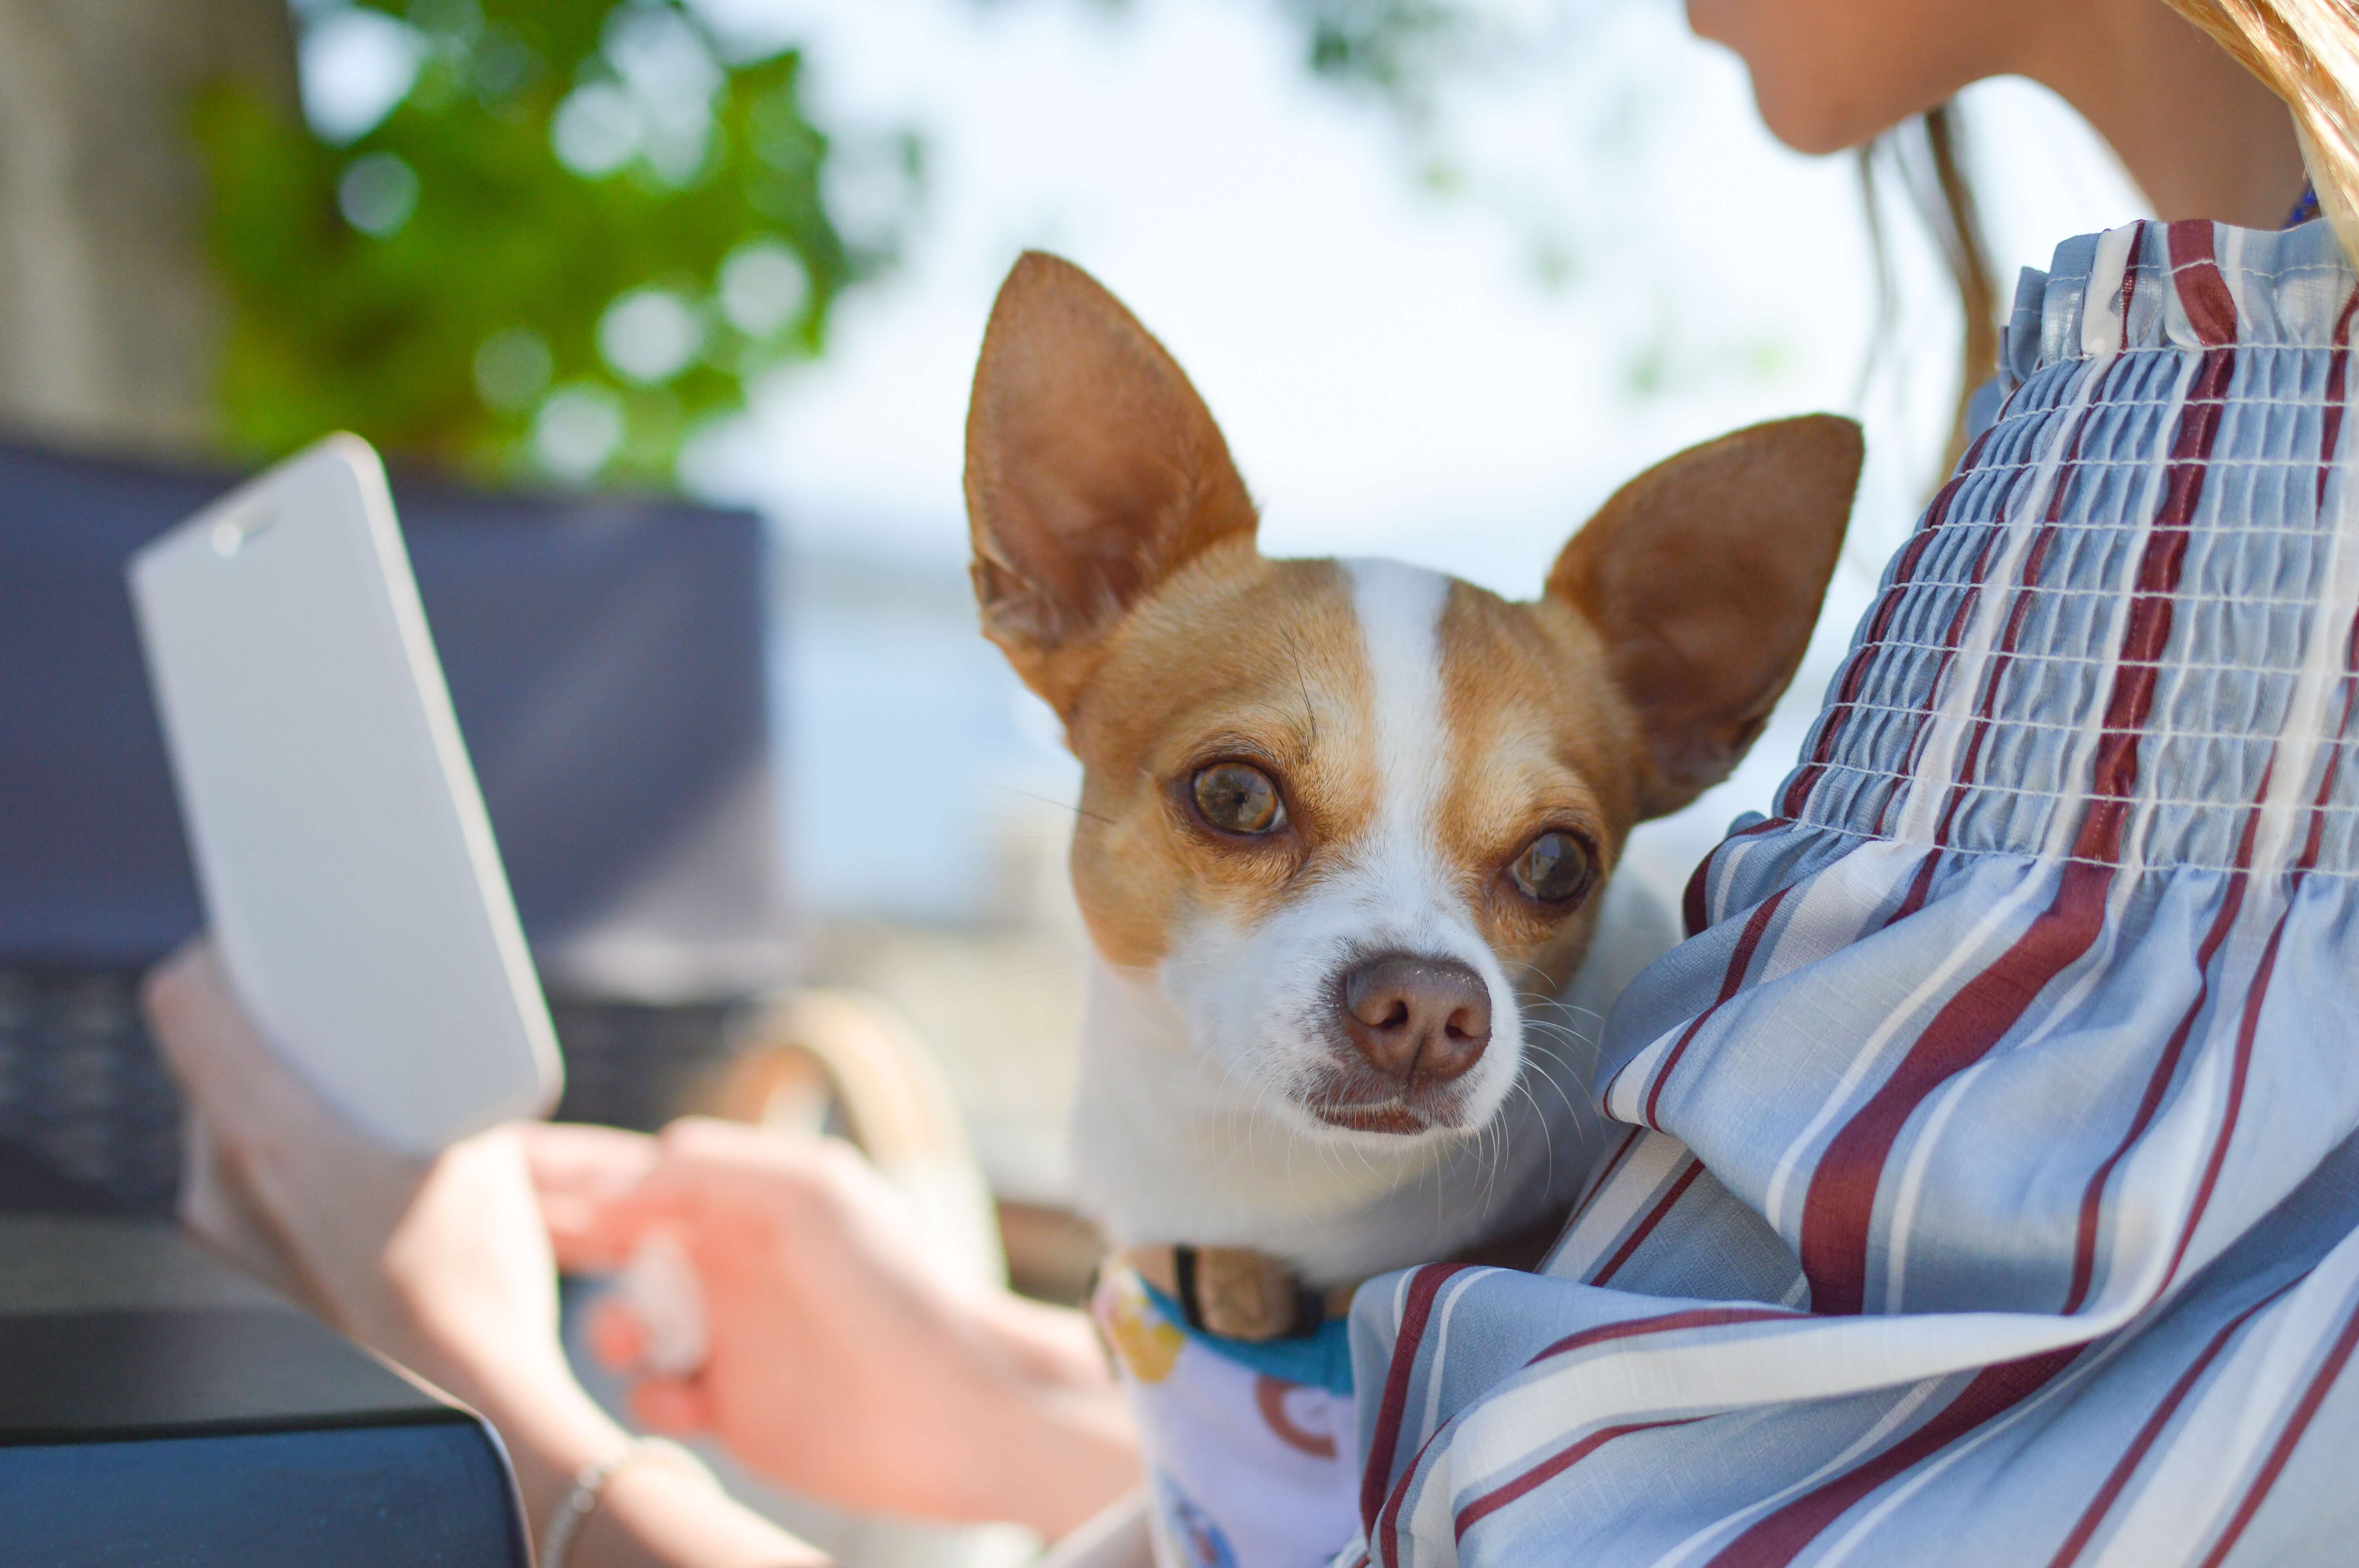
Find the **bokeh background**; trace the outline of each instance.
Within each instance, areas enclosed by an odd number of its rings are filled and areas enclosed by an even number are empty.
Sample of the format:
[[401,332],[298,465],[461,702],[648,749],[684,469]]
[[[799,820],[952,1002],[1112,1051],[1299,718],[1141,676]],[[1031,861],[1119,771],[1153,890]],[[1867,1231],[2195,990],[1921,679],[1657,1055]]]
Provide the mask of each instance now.
[[[1960,389],[1962,322],[1923,195],[1923,146],[1906,136],[1861,158],[1799,158],[1760,130],[1737,62],[1691,38],[1671,0],[0,0],[0,457],[26,473],[71,453],[82,482],[158,494],[132,543],[245,472],[339,427],[368,437],[421,504],[540,517],[539,548],[576,520],[715,522],[678,501],[753,509],[768,541],[766,647],[732,643],[768,676],[775,810],[729,814],[756,841],[690,849],[785,869],[795,978],[884,1000],[842,1026],[847,1058],[919,1060],[939,1115],[905,1140],[906,1191],[921,1208],[970,1142],[983,1182],[930,1218],[995,1271],[994,1227],[1018,1289],[1071,1301],[1097,1253],[1062,1153],[1084,947],[1060,866],[1077,775],[1049,716],[974,631],[960,487],[964,398],[993,292],[1022,248],[1055,249],[1097,274],[1163,338],[1207,397],[1260,502],[1272,553],[1392,555],[1527,596],[1569,534],[1620,481],[1681,447],[1757,419],[1827,408],[1864,419],[1870,458],[1848,548],[1806,667],[1753,756],[1729,783],[1634,838],[1625,869],[1671,893],[1736,813],[1763,806],[1787,768],[1883,563],[1939,479]],[[149,1210],[168,1209],[179,1158],[177,1101],[141,1035],[130,997],[149,950],[62,964],[38,944],[0,954],[0,1143],[13,1139]],[[540,949],[581,1113],[647,1127],[688,1105],[809,1130],[842,1123],[807,1053],[747,1050],[739,1024],[777,1018],[765,994],[570,981]],[[12,780],[45,780],[60,827],[17,821],[18,839],[169,828],[161,771],[111,558],[84,575],[89,613],[0,672],[0,814]],[[2061,238],[2140,216],[2141,198],[2069,109],[2027,82],[1997,81],[1954,105],[2005,300]],[[863,1568],[992,1568],[1027,1559],[1026,1542],[852,1520],[765,1493],[782,1519]],[[144,756],[155,823],[89,823],[106,793],[67,775]],[[0,517],[38,566],[76,521],[0,493]],[[604,682],[607,730],[638,767],[676,759]],[[109,710],[42,724],[107,657],[123,676]],[[71,619],[32,576],[0,582],[27,622]],[[187,924],[196,905],[178,860],[147,870]],[[576,497],[575,508],[480,495],[484,489]],[[567,634],[605,635],[592,606]]]
[[[958,485],[964,393],[992,289],[1021,247],[1053,248],[1094,271],[1164,337],[1207,395],[1265,508],[1271,550],[1392,554],[1523,594],[1588,508],[1643,463],[1744,421],[1816,407],[1858,413],[1870,427],[1870,471],[1830,621],[1841,630],[1937,470],[1956,383],[1957,323],[1933,249],[1887,186],[1881,277],[1854,161],[1796,157],[1759,129],[1736,61],[1691,38],[1669,0],[98,0],[78,7],[2,6],[0,142],[0,419],[75,442],[261,460],[350,427],[401,461],[529,485],[672,487],[761,508],[780,541],[777,659],[789,872],[809,915],[959,927],[1002,917],[1073,778],[1050,725],[971,631]],[[2139,198],[2067,109],[2027,83],[1980,87],[1961,106],[2002,280],[2071,234],[2135,216]],[[1663,839],[1686,855],[1776,776],[1776,736],[1746,775]],[[42,163],[97,165],[44,190]]]
[[[1906,199],[1907,151],[1806,160],[1758,127],[1739,64],[1690,37],[1671,0],[0,0],[0,434],[79,450],[251,467],[341,427],[375,440],[397,470],[522,489],[669,492],[759,510],[774,540],[770,653],[783,854],[812,978],[855,980],[892,997],[940,1054],[1001,1195],[1061,1197],[1059,1135],[1081,951],[1059,864],[1076,774],[1050,719],[973,632],[959,482],[965,392],[993,290],[1021,248],[1052,248],[1093,270],[1162,336],[1208,398],[1260,501],[1271,552],[1396,555],[1522,596],[1586,514],[1623,478],[1684,445],[1760,417],[1832,408],[1865,420],[1871,458],[1851,541],[1810,665],[1740,775],[1634,844],[1632,866],[1673,888],[1734,814],[1761,806],[1785,767],[1884,559],[1938,478],[1959,385],[1960,320],[1937,246]],[[2005,296],[2061,238],[2139,215],[2140,197],[2069,109],[2027,82],[1978,86],[1957,107]]]

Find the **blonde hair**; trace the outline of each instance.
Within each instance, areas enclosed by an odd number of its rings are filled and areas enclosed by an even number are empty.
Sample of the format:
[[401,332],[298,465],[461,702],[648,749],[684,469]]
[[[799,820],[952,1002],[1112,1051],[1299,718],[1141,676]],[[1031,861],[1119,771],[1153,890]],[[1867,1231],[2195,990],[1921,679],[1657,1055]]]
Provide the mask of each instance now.
[[2171,9],[2204,31],[2288,104],[2321,212],[2332,224],[2346,253],[2359,261],[2359,7],[2350,0],[2165,0]]

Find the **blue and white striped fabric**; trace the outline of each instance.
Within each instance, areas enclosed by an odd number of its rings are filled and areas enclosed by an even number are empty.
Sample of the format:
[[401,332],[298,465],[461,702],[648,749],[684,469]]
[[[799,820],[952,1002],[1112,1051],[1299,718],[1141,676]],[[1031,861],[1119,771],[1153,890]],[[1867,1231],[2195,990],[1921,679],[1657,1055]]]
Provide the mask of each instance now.
[[2323,222],[2276,234],[2183,222],[2137,225],[2065,244],[2049,275],[2027,274],[2007,341],[2006,400],[1892,566],[1774,817],[1742,827],[1701,869],[1689,898],[1691,939],[1636,980],[1610,1019],[1598,1088],[1624,1134],[1540,1277],[1437,1264],[1374,1281],[1354,1304],[1365,1539],[1344,1561],[1653,1568],[1864,1564],[2211,1565],[2359,1562],[2359,761],[2350,760],[2359,609],[2359,500],[2347,407],[2354,276]]

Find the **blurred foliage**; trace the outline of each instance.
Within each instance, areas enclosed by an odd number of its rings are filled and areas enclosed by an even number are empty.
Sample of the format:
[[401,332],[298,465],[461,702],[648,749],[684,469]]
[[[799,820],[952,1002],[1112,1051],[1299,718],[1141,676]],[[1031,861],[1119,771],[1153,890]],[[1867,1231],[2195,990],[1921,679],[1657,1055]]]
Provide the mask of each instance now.
[[415,72],[384,117],[341,142],[255,97],[225,86],[201,103],[197,130],[213,195],[211,251],[235,306],[222,384],[225,435],[244,456],[274,457],[335,427],[356,430],[393,455],[476,474],[669,483],[684,442],[703,424],[743,407],[750,384],[777,365],[819,353],[840,291],[885,264],[921,171],[915,138],[895,137],[868,159],[888,191],[855,244],[832,217],[822,181],[846,154],[812,123],[799,94],[797,52],[739,59],[695,12],[671,0],[328,0],[304,7],[307,27],[365,25],[379,33],[377,53]]
[[[1582,41],[1597,32],[1597,12],[1614,0],[1273,0],[1301,39],[1303,64],[1313,78],[1371,104],[1391,121],[1415,182],[1431,197],[1475,202],[1519,234],[1532,279],[1549,291],[1568,287],[1580,273],[1573,220],[1552,193],[1538,189],[1476,130],[1500,90],[1538,70],[1564,82],[1569,103],[1580,94],[1574,64]],[[1566,127],[1581,146],[1595,147],[1604,126]],[[1626,105],[1616,104],[1606,117],[1627,122]]]
[[1369,92],[1408,117],[1420,120],[1431,114],[1436,88],[1443,80],[1468,71],[1491,40],[1497,23],[1462,0],[1279,0],[1280,8],[1306,35],[1306,64],[1314,76]]

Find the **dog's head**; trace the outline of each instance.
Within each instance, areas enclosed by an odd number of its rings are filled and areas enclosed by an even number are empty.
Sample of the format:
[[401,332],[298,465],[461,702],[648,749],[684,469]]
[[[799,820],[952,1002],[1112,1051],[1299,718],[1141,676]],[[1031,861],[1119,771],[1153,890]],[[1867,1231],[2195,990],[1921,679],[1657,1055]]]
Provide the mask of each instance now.
[[1683,805],[1731,770],[1758,731],[1801,656],[1839,547],[1862,455],[1856,426],[1827,416],[1756,427],[1676,456],[1627,484],[1566,545],[1537,601],[1513,603],[1463,582],[1385,561],[1266,560],[1256,548],[1256,513],[1212,417],[1176,363],[1113,297],[1069,263],[1027,254],[1003,286],[985,338],[968,422],[966,488],[984,628],[1027,685],[1055,708],[1085,770],[1071,861],[1087,929],[1105,960],[1155,982],[1185,1020],[1189,1044],[1308,1130],[1358,1141],[1462,1133],[1486,1123],[1510,1091],[1524,1055],[1519,999],[1553,994],[1579,964],[1594,922],[1595,896],[1634,823]]

